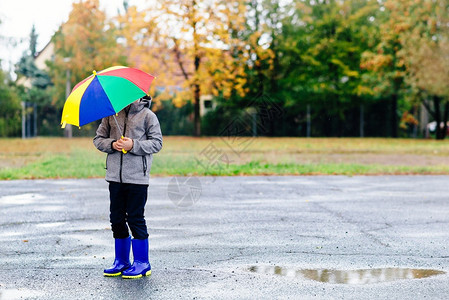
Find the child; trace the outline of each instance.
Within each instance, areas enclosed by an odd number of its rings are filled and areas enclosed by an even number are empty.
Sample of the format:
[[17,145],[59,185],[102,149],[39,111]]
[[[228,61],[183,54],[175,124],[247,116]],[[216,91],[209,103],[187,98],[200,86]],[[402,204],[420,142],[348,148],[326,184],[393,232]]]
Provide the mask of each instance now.
[[[93,143],[100,151],[108,153],[106,161],[106,179],[109,183],[110,201],[110,220],[115,241],[115,259],[113,265],[104,271],[104,276],[118,276],[122,274],[122,278],[137,278],[151,275],[151,269],[148,254],[149,250],[147,229],[144,217],[144,209],[147,199],[149,177],[152,161],[152,154],[160,151],[162,147],[162,135],[157,117],[150,109],[151,97],[145,96],[129,105],[116,116],[117,124],[113,116],[103,118],[101,123],[97,130]],[[130,253],[131,243],[134,259],[134,263],[130,264]],[[131,231],[133,240],[129,234],[128,226]],[[122,140],[120,132],[125,136]],[[125,154],[122,150],[128,151]],[[117,125],[121,127],[120,131]]]

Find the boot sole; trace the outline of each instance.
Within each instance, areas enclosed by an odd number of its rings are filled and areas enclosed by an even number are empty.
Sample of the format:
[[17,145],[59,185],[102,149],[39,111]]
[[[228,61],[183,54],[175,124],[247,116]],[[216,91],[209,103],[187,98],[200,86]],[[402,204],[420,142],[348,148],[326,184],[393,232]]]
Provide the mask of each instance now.
[[[143,277],[143,275],[141,274],[137,275],[122,275],[122,278],[127,279],[137,279]],[[150,270],[146,272],[145,275],[146,276],[150,276],[151,274],[151,270]]]
[[117,272],[119,273],[104,273],[103,275],[106,277],[116,277],[122,274],[122,272]]

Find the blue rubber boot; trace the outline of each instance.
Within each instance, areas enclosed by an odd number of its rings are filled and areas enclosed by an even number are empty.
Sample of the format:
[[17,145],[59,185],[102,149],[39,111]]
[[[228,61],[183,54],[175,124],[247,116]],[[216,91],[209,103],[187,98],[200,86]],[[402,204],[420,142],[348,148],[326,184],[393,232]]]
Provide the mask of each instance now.
[[115,259],[112,266],[109,268],[104,270],[104,276],[112,277],[121,275],[123,271],[127,269],[131,266],[129,257],[130,253],[131,241],[131,237],[121,239],[115,239]]
[[149,248],[148,239],[141,240],[139,239],[132,239],[132,248],[134,259],[134,261],[131,267],[122,273],[122,278],[129,279],[133,279],[151,275],[151,266],[149,262]]

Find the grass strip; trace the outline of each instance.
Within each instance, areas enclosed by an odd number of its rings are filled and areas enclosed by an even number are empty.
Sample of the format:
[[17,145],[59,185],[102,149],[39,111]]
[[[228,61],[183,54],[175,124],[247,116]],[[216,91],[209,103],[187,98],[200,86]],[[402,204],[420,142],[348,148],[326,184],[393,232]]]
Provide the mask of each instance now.
[[[189,155],[181,156],[158,156],[154,158],[151,174],[155,176],[202,176],[206,175],[213,176],[266,175],[346,175],[350,176],[359,175],[387,175],[449,174],[449,166],[405,166],[372,164],[334,163],[308,163],[304,164],[294,163],[270,163],[258,161],[253,161],[242,164],[231,164],[227,165],[221,164],[208,166],[200,163]],[[105,155],[81,149],[77,149],[65,154],[55,154],[46,156],[37,161],[18,168],[7,168],[0,170],[0,180],[28,179],[63,178],[100,178],[105,176]]]

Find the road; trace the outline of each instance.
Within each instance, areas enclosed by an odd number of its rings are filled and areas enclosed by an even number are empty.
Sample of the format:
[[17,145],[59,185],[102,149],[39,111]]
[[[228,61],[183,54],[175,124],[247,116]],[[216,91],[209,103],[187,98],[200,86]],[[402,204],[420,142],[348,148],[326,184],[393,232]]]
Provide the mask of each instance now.
[[[135,280],[103,277],[102,270],[112,262],[113,242],[108,216],[108,185],[103,179],[0,181],[0,299],[261,299],[445,299],[449,293],[449,176],[307,176],[232,177],[151,178],[146,213],[150,236],[150,253],[153,270],[151,277]],[[429,268],[431,277],[414,278]]]

